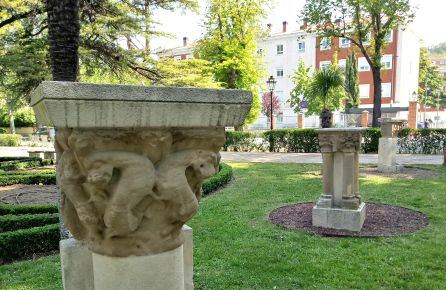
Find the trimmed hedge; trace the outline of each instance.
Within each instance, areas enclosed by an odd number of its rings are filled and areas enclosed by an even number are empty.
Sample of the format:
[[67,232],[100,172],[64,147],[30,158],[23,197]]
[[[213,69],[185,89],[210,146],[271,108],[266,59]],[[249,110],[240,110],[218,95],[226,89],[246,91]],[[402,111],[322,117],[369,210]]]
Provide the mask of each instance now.
[[223,150],[226,151],[245,152],[249,152],[257,148],[255,141],[256,137],[257,137],[255,133],[250,132],[234,131],[227,131],[226,134],[226,141],[224,145],[223,146]]
[[213,192],[222,187],[231,181],[233,176],[233,172],[232,167],[224,163],[221,163],[219,173],[214,176],[209,178],[204,181],[202,187],[203,191],[203,195],[207,195]]
[[43,184],[47,185],[52,184],[56,184],[56,175],[55,170],[40,170],[38,171],[32,171],[4,172],[0,174],[0,186],[5,186],[17,184]]
[[45,214],[58,213],[58,209],[56,205],[52,204],[38,205],[6,205],[0,204],[0,216],[5,215],[11,215],[32,214]]
[[0,161],[0,170],[9,171],[28,168],[38,167],[43,166],[47,166],[52,164],[52,160],[46,159],[42,159],[38,157],[31,157],[27,158],[24,158],[16,160],[4,161]]
[[17,134],[0,134],[0,146],[4,146],[15,147],[20,146],[21,140],[21,136]]
[[400,130],[398,143],[399,147],[399,153],[418,154],[443,154],[443,148],[446,141],[446,129],[412,129],[408,128],[401,131]]
[[60,236],[59,227],[59,223],[45,226],[0,233],[0,264],[1,264],[15,260],[30,257],[36,253],[44,253],[58,249]]
[[27,229],[29,228],[43,226],[51,224],[58,223],[59,219],[58,213],[44,213],[42,214],[33,214],[11,215],[6,215],[0,216],[0,233],[5,232],[11,231],[15,231],[21,229]]
[[381,129],[379,128],[369,128],[362,134],[363,138],[363,141],[361,145],[361,148],[364,153],[377,153],[379,148],[379,138],[381,138]]
[[315,129],[287,129],[285,130],[280,130],[268,131],[263,134],[265,142],[269,143],[269,152],[282,152],[311,153],[320,151],[318,136]]

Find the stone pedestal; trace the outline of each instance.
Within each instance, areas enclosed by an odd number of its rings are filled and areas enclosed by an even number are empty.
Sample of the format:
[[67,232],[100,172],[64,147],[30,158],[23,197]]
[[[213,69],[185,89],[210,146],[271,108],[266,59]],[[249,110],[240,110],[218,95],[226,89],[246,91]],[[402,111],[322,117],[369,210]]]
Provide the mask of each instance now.
[[94,288],[92,254],[84,242],[80,242],[72,238],[70,239],[60,241],[60,248],[61,268],[63,284],[65,290],[93,290]]
[[93,267],[95,289],[142,289],[142,285],[147,289],[185,289],[182,226],[197,212],[202,190],[202,181],[218,172],[220,158],[219,151],[225,141],[225,127],[236,127],[241,125],[250,109],[252,98],[251,93],[245,91],[101,85],[59,82],[43,82],[33,93],[31,102],[40,123],[56,127],[57,179],[61,192],[61,208],[65,224],[75,238],[84,242],[94,254]]
[[346,230],[353,231],[360,231],[365,219],[365,205],[361,200],[359,192],[359,154],[361,139],[361,132],[365,130],[361,128],[349,128],[347,129],[325,129],[317,130],[323,159],[323,192],[312,211],[313,226]]
[[378,163],[378,170],[382,172],[389,173],[394,173],[403,171],[403,166],[396,163],[396,157],[398,146],[398,132],[402,129],[404,120],[388,118],[382,118],[378,120],[381,122],[381,134],[382,136],[379,140]]

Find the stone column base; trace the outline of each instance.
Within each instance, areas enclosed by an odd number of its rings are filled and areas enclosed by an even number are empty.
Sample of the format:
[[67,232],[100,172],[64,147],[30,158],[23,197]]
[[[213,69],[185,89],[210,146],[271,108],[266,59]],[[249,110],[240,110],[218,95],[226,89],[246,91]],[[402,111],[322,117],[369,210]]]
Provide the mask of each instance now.
[[363,225],[365,219],[366,213],[366,208],[365,203],[361,203],[358,209],[354,210],[349,209],[333,208],[322,208],[317,206],[317,205],[313,207],[312,214],[312,222],[313,226],[319,227],[353,231],[359,232]]
[[[97,290],[106,288],[95,288],[95,283],[93,265],[93,255],[84,242],[80,242],[72,238],[60,241],[60,247],[61,265],[63,284],[64,290]],[[189,226],[184,225],[182,230],[185,240],[182,249],[183,272],[184,282],[184,288],[171,288],[174,289],[194,290],[193,277],[193,231]],[[162,268],[159,264],[153,265],[153,258],[151,264],[149,258],[154,256],[146,256],[146,261],[140,270],[135,270],[139,273],[149,274],[151,276],[152,269],[156,271]],[[118,280],[124,279],[123,275],[116,270],[125,266],[114,265],[111,263],[109,269],[106,263],[103,270],[115,273]],[[152,284],[146,285],[142,288],[134,287],[129,284],[117,286],[109,289],[163,289],[157,288]],[[128,267],[125,269],[120,269],[125,272],[134,270]],[[128,258],[122,258],[106,257],[110,259],[130,259]],[[118,288],[123,286],[131,288]],[[103,262],[106,260],[98,258]],[[175,255],[180,255],[177,251]],[[167,281],[171,278],[167,276]],[[134,259],[135,257],[129,257]]]
[[404,167],[403,165],[384,165],[378,164],[378,171],[385,173],[398,173],[403,171]]

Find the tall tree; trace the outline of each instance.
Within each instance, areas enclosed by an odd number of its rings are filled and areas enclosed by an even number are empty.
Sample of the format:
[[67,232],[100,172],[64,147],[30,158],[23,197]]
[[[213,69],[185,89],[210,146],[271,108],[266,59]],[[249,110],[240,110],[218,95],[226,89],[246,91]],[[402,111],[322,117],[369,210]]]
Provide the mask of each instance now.
[[208,9],[204,26],[206,31],[203,38],[199,43],[198,48],[201,57],[206,60],[212,63],[215,79],[228,89],[238,89],[251,90],[254,95],[253,104],[250,112],[245,121],[245,125],[254,122],[260,114],[261,107],[259,97],[259,93],[261,89],[260,81],[264,73],[261,57],[257,55],[257,41],[262,35],[261,22],[265,14],[266,0],[209,0]]
[[309,91],[311,84],[312,80],[312,76],[311,67],[307,67],[304,62],[303,59],[299,59],[298,65],[297,69],[291,77],[292,80],[295,86],[291,91],[290,94],[291,97],[289,101],[290,105],[294,110],[297,114],[301,111],[304,100],[306,103],[306,98],[310,97]]
[[308,22],[309,31],[318,33],[323,37],[340,37],[348,39],[356,46],[365,57],[371,68],[373,76],[374,88],[374,92],[373,127],[378,127],[381,114],[382,93],[381,62],[383,52],[386,47],[386,36],[395,29],[405,26],[414,19],[414,11],[408,0],[307,0],[302,13],[303,19]]
[[358,66],[355,51],[354,53],[354,49],[351,54],[347,58],[346,62],[345,75],[345,80],[346,102],[346,109],[359,107],[360,102],[359,97],[360,99],[359,92],[359,83]]
[[446,85],[446,81],[444,77],[439,70],[437,66],[433,64],[429,58],[429,54],[426,48],[422,48],[420,52],[419,79],[419,88],[418,92],[419,98],[419,102],[425,106],[435,107],[439,105],[441,107],[446,107],[446,93],[445,89]]

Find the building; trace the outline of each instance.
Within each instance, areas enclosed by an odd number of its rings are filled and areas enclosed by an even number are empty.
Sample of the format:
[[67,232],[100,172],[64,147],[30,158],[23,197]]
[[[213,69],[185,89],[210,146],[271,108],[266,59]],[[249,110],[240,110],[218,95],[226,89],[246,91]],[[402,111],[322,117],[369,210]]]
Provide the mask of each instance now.
[[439,70],[443,75],[446,79],[446,56],[444,57],[431,57],[430,59],[434,65],[436,65],[439,69]]
[[183,45],[179,47],[169,49],[156,52],[156,55],[160,58],[172,58],[177,61],[183,60],[190,59],[194,58],[194,44],[190,44],[187,37],[183,37]]

